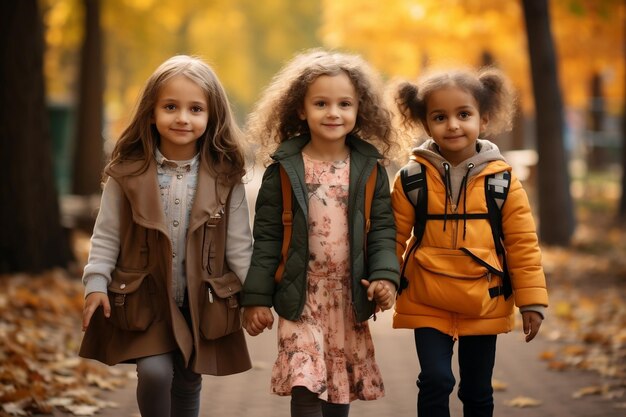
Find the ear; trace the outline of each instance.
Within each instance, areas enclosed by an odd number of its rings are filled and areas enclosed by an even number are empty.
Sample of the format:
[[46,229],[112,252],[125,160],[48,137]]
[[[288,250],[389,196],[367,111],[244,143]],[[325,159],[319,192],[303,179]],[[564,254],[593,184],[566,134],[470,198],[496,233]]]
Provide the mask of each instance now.
[[480,133],[483,134],[488,126],[489,118],[488,116],[481,116],[480,129]]
[[430,130],[430,129],[426,120],[421,120],[420,122],[424,130],[428,136],[432,138],[432,136]]
[[305,121],[307,119],[306,114],[304,110],[305,109],[300,108],[298,111],[298,115],[300,119],[301,120]]

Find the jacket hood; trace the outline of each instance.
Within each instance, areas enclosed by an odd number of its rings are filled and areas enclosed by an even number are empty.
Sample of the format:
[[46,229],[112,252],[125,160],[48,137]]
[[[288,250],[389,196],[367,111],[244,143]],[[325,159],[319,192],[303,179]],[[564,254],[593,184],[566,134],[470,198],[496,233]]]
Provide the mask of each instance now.
[[[471,157],[455,166],[450,167],[453,172],[460,169],[464,172],[469,164],[474,164],[470,177],[474,176],[481,172],[490,162],[497,161],[505,161],[497,145],[487,140],[482,139],[478,139],[476,145],[477,149],[477,153]],[[433,139],[429,139],[411,151],[414,156],[420,156],[434,166],[438,170],[441,175],[444,175],[444,162],[449,162],[439,153],[439,148]]]
[[471,179],[480,175],[488,175],[497,172],[511,169],[495,144],[487,140],[478,139],[476,145],[477,153],[464,161],[455,166],[450,163],[440,154],[438,146],[433,139],[429,139],[418,147],[413,149],[411,159],[421,162],[425,162],[438,171],[446,187],[446,191],[450,197],[451,202],[454,206],[460,202],[462,190],[468,184]]

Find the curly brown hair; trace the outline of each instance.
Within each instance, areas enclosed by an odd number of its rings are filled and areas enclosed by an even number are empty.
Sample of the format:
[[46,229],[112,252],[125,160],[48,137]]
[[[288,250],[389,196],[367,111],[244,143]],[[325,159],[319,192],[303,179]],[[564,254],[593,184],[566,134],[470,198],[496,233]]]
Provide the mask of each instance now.
[[153,120],[153,114],[159,92],[163,85],[176,76],[183,75],[195,83],[204,91],[207,100],[209,119],[205,133],[198,139],[197,144],[201,162],[207,165],[209,171],[221,182],[229,186],[240,183],[245,173],[245,161],[242,134],[234,119],[227,96],[219,80],[211,67],[199,58],[183,55],[177,55],[167,60],[158,67],[146,82],[129,126],[123,131],[112,152],[110,165],[126,160],[145,160],[140,171],[144,171],[154,156],[160,137]]
[[382,81],[377,73],[361,56],[316,48],[299,53],[291,60],[275,75],[248,117],[245,131],[250,142],[260,144],[262,149],[257,155],[264,159],[275,150],[280,143],[300,134],[309,133],[307,122],[299,117],[299,111],[304,107],[304,100],[308,87],[319,77],[325,75],[336,75],[342,72],[348,76],[356,91],[359,105],[355,128],[352,133],[376,146],[385,157],[394,144],[390,113],[385,106],[382,93]]

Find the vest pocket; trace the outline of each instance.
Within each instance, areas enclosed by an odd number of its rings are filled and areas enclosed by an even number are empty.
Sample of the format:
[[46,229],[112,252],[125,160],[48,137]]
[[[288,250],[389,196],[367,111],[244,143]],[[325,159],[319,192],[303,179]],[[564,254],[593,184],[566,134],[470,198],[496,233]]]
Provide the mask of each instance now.
[[452,249],[429,247],[420,247],[415,252],[415,274],[409,288],[410,297],[419,303],[439,309],[475,317],[485,316],[496,308],[500,297],[492,298],[488,289],[500,285],[502,273],[498,259],[493,250],[487,249]]
[[145,331],[154,320],[155,316],[155,312],[153,304],[153,299],[155,296],[155,287],[151,276],[146,272],[132,272],[115,269],[112,274],[112,281],[108,287],[108,295],[111,307],[111,315],[110,320],[113,325],[118,328],[125,331]]
[[230,334],[241,329],[241,310],[239,302],[239,294],[242,289],[242,283],[234,272],[229,272],[220,277],[205,277],[202,287],[203,294],[201,299],[200,332],[203,338],[209,340],[213,340]]

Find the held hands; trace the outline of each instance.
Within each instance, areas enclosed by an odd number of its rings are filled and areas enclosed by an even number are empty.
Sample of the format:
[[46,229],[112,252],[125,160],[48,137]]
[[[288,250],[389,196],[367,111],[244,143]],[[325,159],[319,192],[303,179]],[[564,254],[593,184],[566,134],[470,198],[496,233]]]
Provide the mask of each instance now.
[[264,331],[265,328],[272,329],[274,318],[270,308],[265,306],[254,306],[252,307],[245,307],[243,311],[243,320],[242,324],[250,336],[256,336]]
[[395,300],[396,290],[393,282],[386,280],[377,280],[371,283],[363,278],[361,282],[363,286],[367,288],[368,301],[375,300],[381,311],[384,311],[392,308]]
[[84,304],[82,322],[82,330],[85,331],[86,330],[95,311],[102,305],[104,312],[105,317],[109,318],[111,313],[111,309],[109,300],[107,294],[100,292],[91,292],[86,298]]
[[526,311],[522,312],[523,322],[523,330],[526,335],[525,339],[527,343],[533,340],[538,333],[543,320],[542,316],[538,312],[532,311]]

